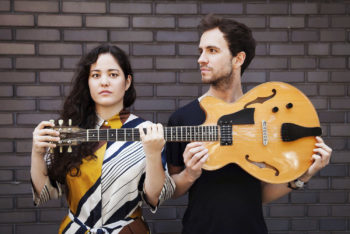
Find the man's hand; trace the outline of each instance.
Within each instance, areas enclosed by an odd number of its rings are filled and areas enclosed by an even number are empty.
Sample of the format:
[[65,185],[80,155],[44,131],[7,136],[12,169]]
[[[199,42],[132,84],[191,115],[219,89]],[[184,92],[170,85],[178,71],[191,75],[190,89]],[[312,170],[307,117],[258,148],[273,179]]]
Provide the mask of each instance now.
[[202,166],[206,161],[208,158],[208,149],[205,148],[201,142],[194,142],[187,144],[187,145],[183,154],[185,166],[185,173],[187,174],[187,178],[192,182],[194,182],[201,175],[202,171]]

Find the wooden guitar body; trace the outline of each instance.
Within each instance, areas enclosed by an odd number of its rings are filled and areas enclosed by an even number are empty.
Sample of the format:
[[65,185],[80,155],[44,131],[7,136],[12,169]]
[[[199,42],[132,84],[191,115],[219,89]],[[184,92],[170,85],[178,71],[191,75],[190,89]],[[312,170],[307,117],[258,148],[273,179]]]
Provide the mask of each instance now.
[[[225,122],[228,129],[224,131],[220,130],[220,139],[223,134],[233,135],[231,144],[229,139],[227,143],[222,141],[206,142],[204,143],[209,150],[209,158],[202,168],[206,170],[213,170],[218,169],[230,163],[236,163],[253,176],[263,181],[270,183],[283,183],[291,181],[301,176],[308,169],[312,162],[311,158],[316,141],[314,136],[321,134],[321,130],[319,120],[316,112],[312,104],[306,96],[296,88],[288,84],[280,82],[267,82],[256,87],[248,92],[233,104],[226,103],[213,97],[205,97],[201,100],[200,104],[206,114],[206,122],[202,125],[220,125],[221,130],[225,124],[220,122]],[[230,126],[232,126],[232,131],[230,132]],[[234,115],[231,113],[239,113]]]

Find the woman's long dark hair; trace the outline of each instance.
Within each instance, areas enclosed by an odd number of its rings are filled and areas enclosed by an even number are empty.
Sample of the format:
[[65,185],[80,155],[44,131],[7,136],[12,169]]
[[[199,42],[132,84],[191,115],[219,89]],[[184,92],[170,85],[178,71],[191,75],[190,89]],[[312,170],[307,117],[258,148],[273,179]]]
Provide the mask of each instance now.
[[[96,62],[100,54],[110,53],[115,58],[122,70],[126,80],[129,75],[133,78],[133,74],[128,57],[121,49],[116,46],[105,44],[92,49],[88,54],[81,58],[80,62],[78,64],[77,71],[72,82],[72,88],[64,103],[62,111],[60,115],[60,119],[63,119],[65,124],[68,124],[68,119],[72,119],[72,124],[81,128],[95,128],[97,122],[97,118],[95,110],[95,104],[90,94],[88,83],[91,65]],[[55,180],[62,184],[66,184],[66,177],[68,173],[72,176],[80,176],[80,166],[84,158],[89,160],[97,157],[93,154],[98,145],[98,143],[83,143],[80,145],[73,148],[73,152],[71,153],[66,152],[60,153],[58,149],[54,149],[54,153],[49,156],[48,175],[51,180]],[[133,79],[131,79],[131,83],[123,98],[123,107],[126,108],[130,106],[134,103],[136,96]]]

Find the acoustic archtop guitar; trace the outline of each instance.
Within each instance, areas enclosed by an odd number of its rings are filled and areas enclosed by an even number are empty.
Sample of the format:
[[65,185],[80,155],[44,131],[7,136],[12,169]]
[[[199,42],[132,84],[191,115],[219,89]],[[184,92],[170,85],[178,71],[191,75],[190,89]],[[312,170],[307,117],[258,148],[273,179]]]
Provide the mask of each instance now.
[[[201,126],[180,126],[164,128],[164,137],[166,141],[175,142],[186,142],[199,141],[204,142],[209,151],[209,158],[202,168],[206,170],[216,170],[230,163],[235,163],[256,178],[269,183],[283,183],[291,181],[301,176],[308,169],[312,162],[311,158],[316,141],[314,136],[320,136],[322,132],[317,113],[309,99],[300,91],[291,85],[281,82],[266,82],[252,89],[234,103],[228,103],[209,96],[203,98],[200,102],[201,108],[206,112],[206,120]],[[135,128],[107,129],[83,129],[72,126],[64,126],[63,121],[59,121],[59,125],[53,128],[59,131],[61,140],[57,145],[61,147],[66,146],[76,145],[83,142],[110,141],[140,141],[139,130]]]

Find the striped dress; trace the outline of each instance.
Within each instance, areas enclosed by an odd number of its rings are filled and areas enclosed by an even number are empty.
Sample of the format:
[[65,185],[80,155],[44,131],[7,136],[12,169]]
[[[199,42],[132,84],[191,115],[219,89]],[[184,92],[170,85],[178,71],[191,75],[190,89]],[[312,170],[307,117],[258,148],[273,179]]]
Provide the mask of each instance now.
[[[69,209],[68,214],[61,223],[59,233],[118,233],[123,227],[132,222],[136,216],[140,216],[140,207],[144,200],[148,205],[143,189],[143,184],[145,176],[145,166],[146,161],[145,156],[141,142],[107,142],[95,152],[96,160],[84,160],[80,167],[81,175],[77,177],[73,177],[67,174],[66,181],[69,192],[67,198]],[[114,128],[135,128],[140,126],[144,127],[152,123],[143,120],[132,114],[124,112],[107,121],[100,119],[97,128],[104,126]],[[61,185],[54,181],[47,179],[46,183],[40,194],[36,194],[33,188],[34,204],[39,205],[50,199],[60,197],[62,193]],[[175,189],[175,184],[167,172],[164,159],[163,161],[166,177],[159,199],[158,205],[171,197]],[[149,205],[152,212],[156,212],[157,208]]]

